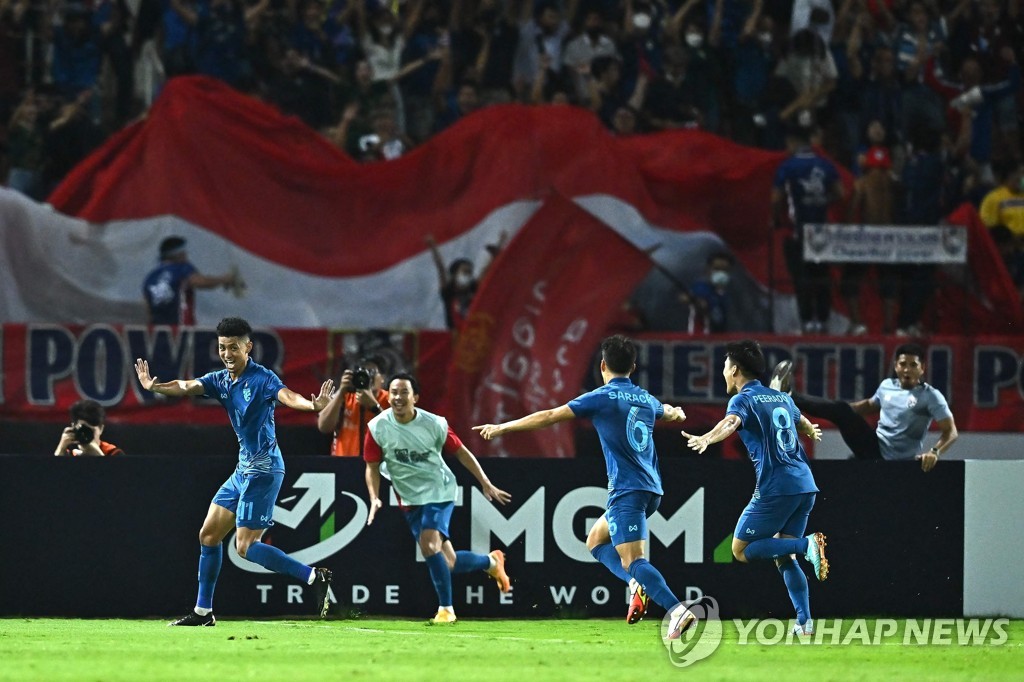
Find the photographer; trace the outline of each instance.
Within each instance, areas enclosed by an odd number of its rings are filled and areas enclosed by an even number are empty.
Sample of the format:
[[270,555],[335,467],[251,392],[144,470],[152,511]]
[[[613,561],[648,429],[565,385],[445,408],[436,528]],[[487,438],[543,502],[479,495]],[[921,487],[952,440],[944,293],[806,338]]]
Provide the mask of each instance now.
[[54,456],[94,456],[98,457],[124,455],[123,450],[113,444],[102,441],[100,437],[105,427],[105,411],[99,403],[91,400],[80,400],[72,405],[70,409],[71,425],[64,429],[57,447],[54,452]]
[[320,432],[334,437],[331,449],[331,456],[355,457],[362,456],[366,425],[370,420],[389,406],[388,395],[383,389],[382,361],[375,356],[361,359],[354,368],[347,369],[342,375],[339,390],[332,397],[326,408],[319,413],[317,423]]

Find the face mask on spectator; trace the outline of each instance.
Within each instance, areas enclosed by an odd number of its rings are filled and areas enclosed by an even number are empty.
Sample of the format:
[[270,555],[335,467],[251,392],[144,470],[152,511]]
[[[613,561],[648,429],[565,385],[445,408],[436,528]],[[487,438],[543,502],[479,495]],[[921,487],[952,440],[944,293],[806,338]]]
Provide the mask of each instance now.
[[688,46],[695,49],[700,48],[703,44],[704,40],[703,36],[699,33],[686,33],[685,40]]
[[635,28],[642,31],[649,29],[651,22],[651,15],[644,13],[636,13],[633,17],[633,24]]
[[388,36],[392,34],[394,27],[388,23],[377,25],[378,30],[382,36]]
[[713,270],[710,274],[710,281],[713,286],[723,288],[727,286],[730,280],[730,275],[727,271],[719,270]]
[[772,36],[771,32],[764,31],[758,34],[758,40],[762,46],[766,48],[770,47],[772,40]]
[[458,272],[455,276],[455,281],[456,285],[463,288],[467,288],[471,285],[473,281],[473,277],[471,274],[463,272]]

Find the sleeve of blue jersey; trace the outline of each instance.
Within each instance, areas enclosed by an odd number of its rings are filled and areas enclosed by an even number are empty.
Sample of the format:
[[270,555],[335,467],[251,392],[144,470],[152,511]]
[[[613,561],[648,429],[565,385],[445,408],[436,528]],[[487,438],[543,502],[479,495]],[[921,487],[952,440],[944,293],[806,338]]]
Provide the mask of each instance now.
[[745,422],[749,412],[748,402],[746,396],[738,394],[731,398],[727,406],[726,415],[734,414],[740,418],[741,422]]
[[279,391],[286,386],[276,373],[266,368],[266,378],[264,384],[264,397],[268,400],[276,400]]
[[575,416],[579,418],[587,418],[591,417],[599,411],[600,401],[599,389],[579,396],[573,400],[569,401],[568,406]]
[[773,179],[773,187],[781,189],[785,184],[787,168],[787,162],[783,161],[776,170]]
[[208,373],[197,379],[203,387],[204,391],[204,397],[209,398],[217,398],[219,395],[216,378],[218,373],[217,371]]

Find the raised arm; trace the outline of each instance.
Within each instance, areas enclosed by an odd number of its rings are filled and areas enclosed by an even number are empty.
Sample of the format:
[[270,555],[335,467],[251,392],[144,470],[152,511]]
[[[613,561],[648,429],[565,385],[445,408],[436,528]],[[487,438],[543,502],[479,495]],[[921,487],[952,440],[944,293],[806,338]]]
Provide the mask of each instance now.
[[448,285],[448,275],[439,249],[433,235],[428,234],[425,238],[425,241],[431,251],[431,255],[438,275],[439,283],[439,288],[443,290]]
[[687,418],[682,408],[663,403],[664,412],[661,418],[664,421],[683,421]]
[[495,501],[503,505],[507,503],[511,498],[510,494],[494,486],[484,472],[476,457],[463,445],[456,451],[455,456],[460,462],[474,477],[479,482],[484,495],[489,501]]
[[333,435],[340,425],[341,411],[344,404],[345,393],[342,389],[334,392],[326,406],[318,412],[317,423],[317,427],[320,432],[326,435]]
[[710,431],[702,436],[697,436],[682,432],[683,436],[687,438],[687,446],[699,453],[703,453],[709,445],[724,440],[735,432],[742,425],[739,417],[733,414],[728,414]]
[[319,395],[313,395],[308,399],[286,387],[282,387],[278,392],[277,396],[277,400],[290,408],[305,411],[319,412],[325,409],[331,399],[331,395],[333,391],[333,381],[329,379],[322,384]]
[[178,379],[166,382],[158,383],[157,378],[150,375],[148,361],[138,358],[135,367],[141,387],[151,392],[174,397],[180,397],[190,395],[196,396],[204,394],[205,390],[200,382],[194,379],[188,380]]
[[471,427],[476,431],[486,440],[491,440],[507,433],[537,430],[565,421],[572,419],[576,416],[566,404],[555,408],[535,412],[522,418],[499,424],[488,424]]

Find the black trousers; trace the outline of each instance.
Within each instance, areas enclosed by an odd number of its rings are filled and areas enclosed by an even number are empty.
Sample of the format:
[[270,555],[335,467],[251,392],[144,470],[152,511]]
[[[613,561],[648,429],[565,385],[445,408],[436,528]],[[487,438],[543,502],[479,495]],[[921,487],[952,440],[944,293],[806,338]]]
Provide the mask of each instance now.
[[793,283],[801,322],[817,321],[826,324],[830,314],[832,300],[831,273],[831,265],[824,263],[811,263],[804,260],[802,241],[789,236],[783,243],[783,255]]
[[877,436],[874,429],[859,415],[854,412],[848,402],[837,400],[831,400],[795,393],[791,396],[802,413],[809,417],[820,417],[833,423],[839,430],[844,441],[857,459],[882,459]]

